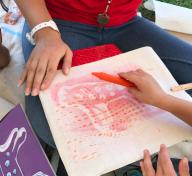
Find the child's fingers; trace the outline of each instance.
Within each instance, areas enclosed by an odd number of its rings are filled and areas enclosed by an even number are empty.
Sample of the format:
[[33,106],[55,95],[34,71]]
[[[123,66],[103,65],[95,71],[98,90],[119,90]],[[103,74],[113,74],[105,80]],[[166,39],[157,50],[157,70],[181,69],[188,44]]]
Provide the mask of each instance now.
[[157,165],[156,176],[162,176],[163,175],[163,171],[162,166],[161,167],[159,156],[158,158]]
[[154,176],[155,174],[154,168],[153,168],[151,160],[150,154],[148,150],[144,150],[144,166],[145,174],[148,176]]
[[160,153],[159,151],[157,163],[156,176],[163,176],[163,170],[161,164],[160,157]]
[[119,73],[119,76],[125,79],[126,80],[128,80],[132,82],[137,85],[138,83],[138,76],[137,76],[135,71],[129,71],[131,72],[123,73]]
[[189,170],[188,159],[187,158],[183,158],[179,163],[179,175],[182,176],[190,176]]
[[165,145],[163,143],[160,148],[159,158],[160,160],[159,159],[162,169],[163,169],[163,173],[166,175],[170,175],[173,176],[177,175],[175,173],[175,171],[169,156],[168,151]]
[[143,161],[141,161],[140,164],[141,169],[142,173],[143,176],[146,176],[144,165]]

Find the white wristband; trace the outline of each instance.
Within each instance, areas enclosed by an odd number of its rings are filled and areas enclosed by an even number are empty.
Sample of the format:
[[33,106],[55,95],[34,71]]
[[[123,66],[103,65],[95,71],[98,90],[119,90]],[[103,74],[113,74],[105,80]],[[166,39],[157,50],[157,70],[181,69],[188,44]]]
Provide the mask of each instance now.
[[32,32],[26,33],[26,37],[29,42],[33,45],[37,44],[35,42],[35,41],[34,37],[33,37],[36,32],[43,28],[45,28],[49,27],[53,29],[54,30],[59,32],[59,30],[56,24],[53,20],[51,20],[47,22],[43,22],[35,26],[31,31]]

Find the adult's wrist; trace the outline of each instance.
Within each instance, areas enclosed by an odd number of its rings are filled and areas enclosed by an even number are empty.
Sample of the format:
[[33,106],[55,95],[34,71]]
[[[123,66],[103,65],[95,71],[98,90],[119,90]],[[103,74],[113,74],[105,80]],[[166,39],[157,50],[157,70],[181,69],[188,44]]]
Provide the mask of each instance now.
[[46,39],[45,38],[55,37],[58,38],[56,37],[60,38],[60,33],[59,32],[52,29],[52,28],[46,27],[48,28],[44,28],[38,31],[34,34],[34,38],[37,44],[39,41]]
[[27,33],[26,32],[26,37],[31,44],[34,45],[36,44],[36,39],[35,41],[34,35],[39,31],[45,28],[49,28],[53,30],[58,32],[59,34],[59,30],[56,24],[53,20],[48,20],[50,21],[43,22],[39,24],[32,28],[31,32]]

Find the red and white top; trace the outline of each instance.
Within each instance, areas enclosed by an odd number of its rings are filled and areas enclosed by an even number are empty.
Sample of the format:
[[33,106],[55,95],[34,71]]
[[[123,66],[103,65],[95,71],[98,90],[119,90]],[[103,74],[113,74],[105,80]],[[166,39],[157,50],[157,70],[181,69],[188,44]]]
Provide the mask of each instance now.
[[[66,20],[71,21],[78,22],[91,25],[98,25],[97,20],[97,15],[104,12],[106,7],[107,3],[108,0],[45,0],[48,9],[50,13],[53,18]],[[108,27],[117,26],[126,23],[136,15],[138,8],[142,1],[143,0],[113,0],[111,4],[107,14],[111,17],[110,18],[109,22],[104,26]]]

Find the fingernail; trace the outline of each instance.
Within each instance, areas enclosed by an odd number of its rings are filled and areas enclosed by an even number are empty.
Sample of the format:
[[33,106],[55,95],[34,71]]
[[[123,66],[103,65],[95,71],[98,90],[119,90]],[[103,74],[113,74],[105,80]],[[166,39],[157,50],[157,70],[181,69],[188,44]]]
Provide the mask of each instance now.
[[160,149],[162,149],[166,147],[165,144],[161,144],[160,147]]
[[38,94],[38,89],[33,89],[32,94],[32,96],[37,96]]
[[29,88],[28,87],[25,91],[25,95],[27,96],[31,95],[29,94],[31,93]]
[[17,85],[17,87],[20,87],[22,83],[20,80]]
[[41,86],[41,89],[45,89],[46,84],[44,82]]
[[69,73],[69,68],[65,68],[65,71],[64,71],[67,76]]
[[185,157],[184,156],[183,161],[184,163],[188,163],[188,159]]

